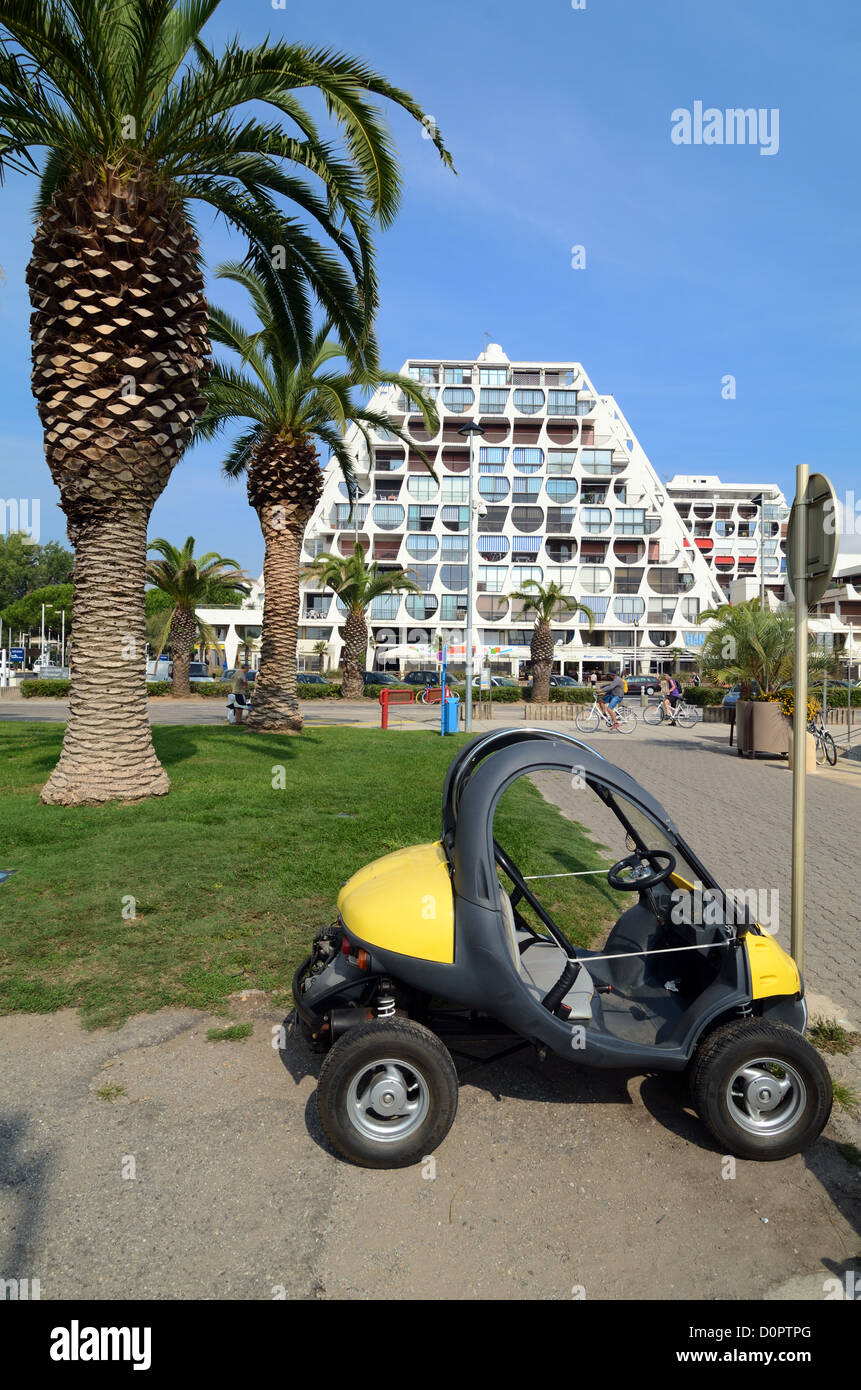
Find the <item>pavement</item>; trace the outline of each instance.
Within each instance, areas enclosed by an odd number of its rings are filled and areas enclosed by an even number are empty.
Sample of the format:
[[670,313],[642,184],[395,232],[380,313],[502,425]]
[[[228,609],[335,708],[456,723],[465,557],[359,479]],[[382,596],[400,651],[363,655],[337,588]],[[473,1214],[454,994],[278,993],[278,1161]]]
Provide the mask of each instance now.
[[[332,1155],[319,1127],[313,1095],[319,1063],[264,994],[252,991],[231,1001],[231,1017],[251,1021],[254,1034],[242,1042],[207,1042],[205,1032],[225,1019],[174,1008],[134,1018],[117,1030],[84,1033],[73,1012],[0,1017],[0,1278],[39,1278],[42,1298],[569,1299],[824,1299],[857,1263],[861,1245],[861,1171],[842,1146],[859,1142],[850,1116],[838,1113],[808,1154],[766,1165],[725,1159],[690,1109],[682,1078],[580,1072],[556,1058],[542,1064],[531,1050],[481,1066],[462,1057],[458,1119],[432,1161],[408,1170],[374,1172],[351,1167]],[[737,759],[722,725],[688,731],[642,726],[631,736],[598,734],[584,738],[650,788],[726,886],[777,889],[781,911],[778,940],[788,941],[790,775],[778,765]],[[859,1028],[858,777],[838,778],[823,769],[808,777],[806,986],[826,1014]],[[568,779],[539,778],[543,793],[610,845],[606,822],[590,821]],[[828,1060],[843,1080],[858,1075],[855,1055]]]

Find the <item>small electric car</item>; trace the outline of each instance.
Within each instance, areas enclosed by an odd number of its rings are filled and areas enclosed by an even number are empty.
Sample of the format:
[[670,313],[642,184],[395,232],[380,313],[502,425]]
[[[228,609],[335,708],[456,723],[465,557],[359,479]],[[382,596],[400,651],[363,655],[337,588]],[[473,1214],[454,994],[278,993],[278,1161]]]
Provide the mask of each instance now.
[[[657,801],[625,772],[566,734],[525,728],[504,730],[472,740],[454,758],[445,777],[440,841],[390,853],[352,875],[339,893],[337,922],[321,930],[292,982],[296,1012],[311,1045],[325,1053],[316,1095],[322,1126],[335,1149],[348,1160],[371,1168],[400,1167],[420,1161],[442,1141],[455,1117],[459,1087],[454,1061],[442,1038],[496,1037],[556,1054],[579,1066],[645,1072],[688,1070],[694,1107],[724,1152],[748,1158],[779,1160],[814,1142],[831,1113],[832,1087],[826,1066],[804,1036],[807,1018],[802,980],[792,959],[713,878]],[[494,834],[494,817],[501,794],[518,778],[548,769],[577,774],[583,795],[596,794],[615,817],[629,853],[606,870],[606,882],[627,899],[601,950],[576,950]]]

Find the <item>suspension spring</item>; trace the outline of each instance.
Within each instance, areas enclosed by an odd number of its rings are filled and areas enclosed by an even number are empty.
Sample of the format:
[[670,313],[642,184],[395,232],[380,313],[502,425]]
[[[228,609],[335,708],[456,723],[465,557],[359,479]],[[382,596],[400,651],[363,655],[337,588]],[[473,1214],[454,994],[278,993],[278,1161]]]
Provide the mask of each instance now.
[[381,1019],[394,1017],[396,1010],[396,1004],[394,996],[392,992],[390,981],[385,980],[381,982],[380,993],[378,993],[376,1005],[377,1009],[377,1018]]

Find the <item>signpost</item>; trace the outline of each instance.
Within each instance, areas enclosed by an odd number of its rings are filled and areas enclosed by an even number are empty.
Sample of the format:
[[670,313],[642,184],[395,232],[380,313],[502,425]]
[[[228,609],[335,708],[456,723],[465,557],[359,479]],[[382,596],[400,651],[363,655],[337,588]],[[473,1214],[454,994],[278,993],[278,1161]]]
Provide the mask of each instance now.
[[806,822],[806,752],[808,684],[808,607],[820,598],[830,584],[837,555],[837,522],[836,499],[832,485],[824,475],[810,472],[808,464],[799,464],[796,470],[796,495],[790,515],[787,538],[790,580],[795,602],[795,645],[794,678],[792,864],[791,909],[791,953],[801,973],[803,966],[805,840]]

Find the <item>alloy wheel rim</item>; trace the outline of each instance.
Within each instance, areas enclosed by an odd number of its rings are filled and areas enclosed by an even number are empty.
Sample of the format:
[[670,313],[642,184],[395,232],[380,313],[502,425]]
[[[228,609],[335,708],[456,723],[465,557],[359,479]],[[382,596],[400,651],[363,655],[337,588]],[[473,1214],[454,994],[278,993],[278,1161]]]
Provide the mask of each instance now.
[[430,1091],[425,1079],[415,1066],[397,1058],[384,1058],[365,1065],[357,1071],[350,1083],[347,1096],[347,1112],[352,1126],[363,1136],[377,1142],[396,1142],[414,1134],[423,1124],[430,1108]]
[[769,1057],[759,1057],[748,1061],[736,1069],[726,1088],[726,1100],[730,1113],[738,1125],[749,1133],[774,1137],[784,1134],[791,1130],[804,1110],[807,1099],[807,1088],[799,1071],[784,1059]]

